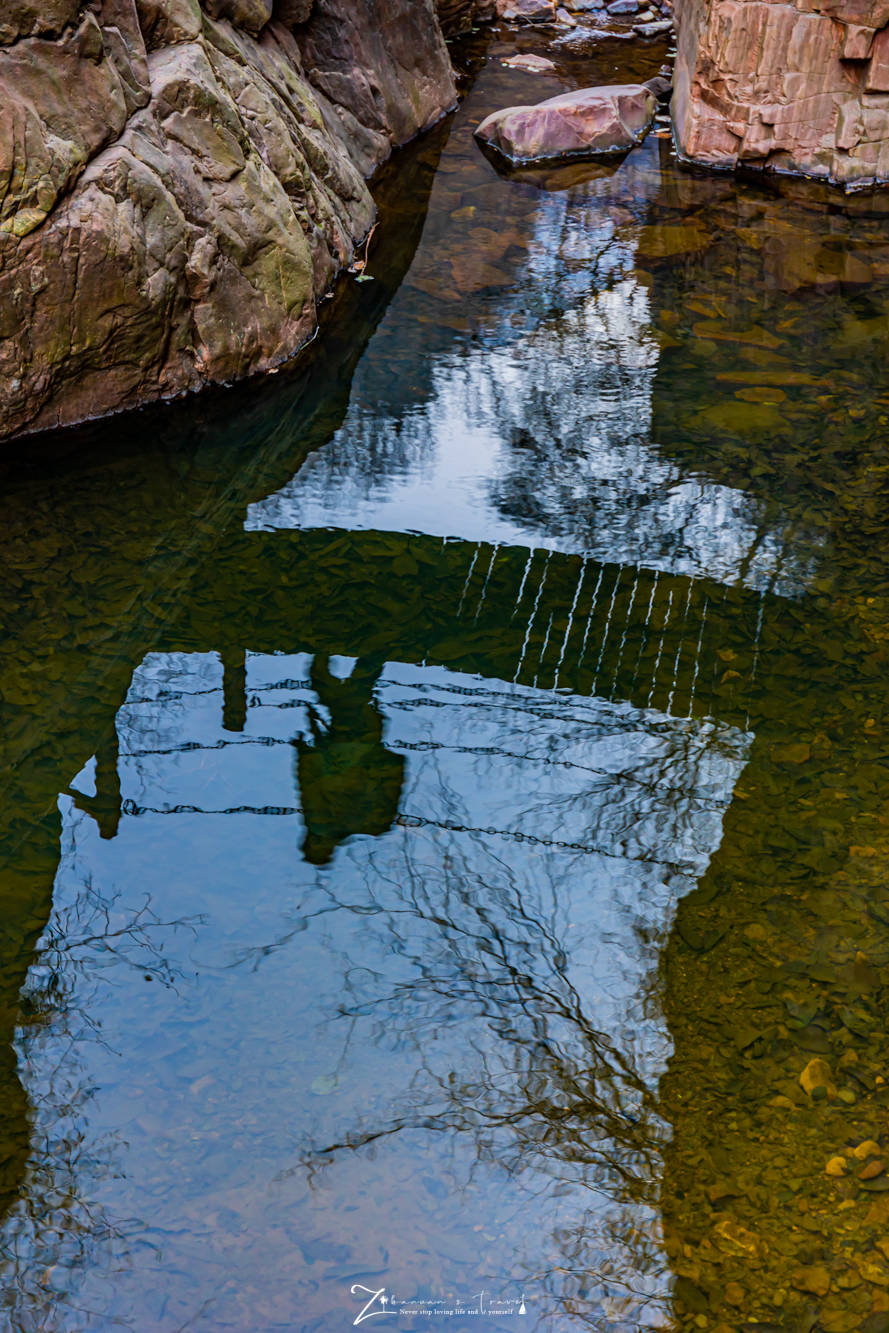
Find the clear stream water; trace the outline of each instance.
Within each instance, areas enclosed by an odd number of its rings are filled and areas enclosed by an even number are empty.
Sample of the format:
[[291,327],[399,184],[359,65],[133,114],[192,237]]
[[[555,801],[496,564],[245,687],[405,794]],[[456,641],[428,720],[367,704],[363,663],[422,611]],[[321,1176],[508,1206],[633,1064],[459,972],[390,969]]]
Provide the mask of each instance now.
[[889,201],[792,184],[689,174],[657,134],[621,162],[504,176],[473,145],[472,128],[489,109],[584,83],[653,74],[666,53],[660,44],[531,76],[501,65],[519,39],[479,35],[457,49],[467,93],[456,115],[400,155],[378,180],[381,215],[365,284],[343,279],[314,346],[278,377],[30,445],[2,462],[0,1074],[0,1254],[2,1326],[30,1333],[335,1330],[364,1324],[416,1330],[733,1329],[881,1333],[889,1305],[889,1081]]

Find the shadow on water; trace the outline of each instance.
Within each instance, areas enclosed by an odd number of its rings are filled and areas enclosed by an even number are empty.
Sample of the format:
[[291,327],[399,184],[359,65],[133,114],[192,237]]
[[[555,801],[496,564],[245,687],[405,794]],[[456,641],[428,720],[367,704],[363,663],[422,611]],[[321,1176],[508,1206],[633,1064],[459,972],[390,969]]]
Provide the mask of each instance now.
[[[887,397],[880,376],[889,336],[889,247],[881,202],[678,174],[665,142],[652,140],[618,166],[502,179],[471,145],[478,114],[530,85],[499,67],[496,36],[480,81],[454,120],[406,152],[380,186],[384,221],[369,283],[343,284],[313,350],[274,380],[36,445],[26,461],[5,464],[3,597],[11,628],[0,649],[4,933],[0,942],[0,1204],[6,1211],[7,1305],[16,1327],[89,1328],[54,1271],[115,1269],[142,1236],[162,1274],[174,1223],[125,1222],[83,1202],[92,1094],[59,1076],[51,1106],[29,1101],[18,1072],[39,1064],[41,1028],[64,1037],[105,957],[176,995],[175,1016],[141,1048],[204,1096],[217,1071],[187,1068],[184,1022],[233,1002],[191,997],[197,950],[228,893],[241,954],[206,975],[264,977],[262,1045],[311,1062],[319,1013],[344,1070],[319,1066],[297,1123],[265,1150],[264,1128],[297,1093],[253,1042],[260,1107],[245,1098],[232,1137],[262,1179],[299,1182],[298,1230],[258,1233],[274,1258],[301,1250],[307,1328],[329,1328],[349,1281],[395,1272],[407,1288],[422,1254],[448,1273],[442,1284],[500,1282],[529,1297],[536,1327],[819,1328],[828,1333],[877,1328],[889,1301],[889,1175],[850,1149],[885,1137],[887,896]],[[188,1234],[246,1244],[226,1195],[188,1159],[177,1168],[208,1216]],[[103,1315],[174,1328],[209,1295],[182,1274],[182,1305],[109,1297]],[[112,885],[150,884],[156,860],[180,910],[121,906]],[[283,1327],[294,1287],[268,1315],[220,1281],[234,1327]],[[407,1236],[438,1209],[434,1262],[419,1242],[379,1238],[380,1196]],[[262,925],[239,919],[224,861],[241,855]],[[312,1003],[302,1010],[273,970],[299,944]],[[301,820],[301,842],[254,846],[244,819],[274,825]],[[273,1024],[288,1003],[305,1031],[297,1056]],[[269,776],[279,753],[298,804],[285,806]],[[538,95],[593,74],[566,66]],[[235,1065],[236,1024],[212,1059]],[[145,1180],[161,1171],[143,1144]],[[383,1063],[398,1097],[381,1093]]]

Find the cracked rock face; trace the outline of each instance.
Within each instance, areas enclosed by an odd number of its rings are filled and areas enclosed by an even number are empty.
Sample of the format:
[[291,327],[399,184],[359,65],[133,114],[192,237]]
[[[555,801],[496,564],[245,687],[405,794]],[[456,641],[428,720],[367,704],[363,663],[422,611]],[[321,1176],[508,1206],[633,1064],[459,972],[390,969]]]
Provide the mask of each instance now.
[[679,33],[673,105],[674,127],[679,148],[687,158],[710,166],[731,167],[743,164],[814,176],[850,186],[889,180],[889,0],[675,0]]
[[315,329],[315,304],[371,226],[375,210],[364,179],[394,148],[440,117],[456,100],[450,64],[431,0],[167,0],[5,0],[0,25],[0,438],[70,423],[270,368],[293,354]]

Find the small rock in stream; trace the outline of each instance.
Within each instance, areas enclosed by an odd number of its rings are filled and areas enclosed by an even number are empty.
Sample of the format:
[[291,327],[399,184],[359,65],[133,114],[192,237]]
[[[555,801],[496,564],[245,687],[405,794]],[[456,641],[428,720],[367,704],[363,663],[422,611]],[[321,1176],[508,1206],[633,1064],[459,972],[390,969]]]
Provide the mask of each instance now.
[[633,30],[637,35],[648,38],[659,36],[672,30],[673,24],[671,20],[667,19],[662,19],[651,22],[636,24]]
[[508,57],[501,62],[505,67],[523,70],[532,73],[548,73],[557,70],[554,62],[542,56],[531,53],[527,53]]
[[645,86],[651,90],[660,103],[669,102],[671,97],[673,88],[672,79],[659,74],[645,81]]

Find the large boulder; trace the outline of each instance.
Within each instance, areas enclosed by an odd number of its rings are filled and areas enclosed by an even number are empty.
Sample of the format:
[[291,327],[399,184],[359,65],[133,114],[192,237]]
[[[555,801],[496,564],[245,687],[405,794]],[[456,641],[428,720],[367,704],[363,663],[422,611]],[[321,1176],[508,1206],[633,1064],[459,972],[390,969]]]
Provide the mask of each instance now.
[[373,224],[374,206],[364,178],[397,146],[440,117],[456,101],[452,71],[431,0],[241,0],[49,0],[4,0],[0,43],[0,438],[66,424],[272,368],[295,352],[316,328],[316,303]]
[[808,175],[852,186],[889,180],[889,0],[712,0],[675,0],[679,34],[673,105],[674,130],[681,153],[690,160],[723,169],[744,165]]
[[475,135],[482,143],[498,152],[513,164],[531,164],[624,152],[642,139],[651,125],[657,104],[653,91],[642,85],[614,85],[584,89],[558,95],[536,105],[512,107],[493,113],[476,128]]

